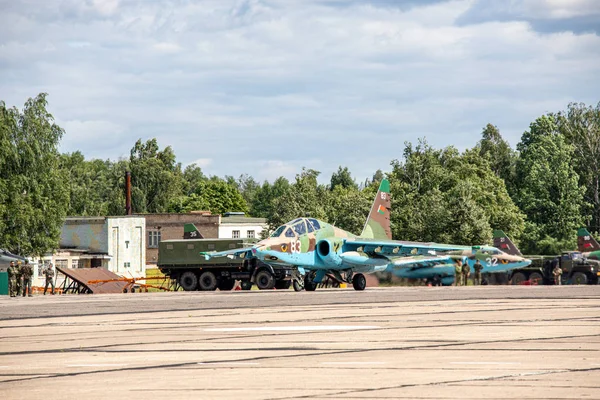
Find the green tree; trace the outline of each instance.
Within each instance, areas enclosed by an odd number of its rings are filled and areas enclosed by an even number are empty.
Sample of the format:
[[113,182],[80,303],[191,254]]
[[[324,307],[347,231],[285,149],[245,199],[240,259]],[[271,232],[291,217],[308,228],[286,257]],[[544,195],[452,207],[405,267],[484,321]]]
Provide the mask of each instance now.
[[558,113],[557,118],[557,123],[559,130],[574,148],[573,160],[575,170],[579,176],[579,185],[585,188],[585,213],[592,217],[587,227],[593,231],[600,230],[600,102],[595,107],[587,106],[582,103],[570,103],[567,111]]
[[32,99],[28,98],[21,113],[17,108],[7,108],[4,102],[0,100],[0,241],[4,247],[13,252],[29,256],[39,256],[58,247],[61,229],[68,208],[69,194],[63,170],[59,168],[60,160],[58,144],[65,131],[54,122],[54,118],[47,110],[47,94],[43,93]]
[[140,138],[131,150],[129,166],[131,171],[132,195],[132,207],[134,213],[155,213],[166,212],[173,199],[181,195],[183,188],[183,179],[181,171],[181,165],[176,162],[175,154],[170,146],[161,151],[155,138],[143,143]]
[[200,167],[195,164],[191,164],[186,167],[183,172],[183,194],[188,195],[196,192],[199,187],[202,183],[207,180]]
[[325,205],[325,217],[326,221],[340,228],[353,233],[357,235],[361,233],[366,221],[375,193],[365,190],[361,191],[354,187],[345,187],[342,185],[336,185],[334,189],[327,193]]
[[492,170],[486,157],[481,156],[478,149],[467,150],[462,155],[453,147],[437,150],[433,148],[424,140],[420,140],[416,148],[409,143],[405,144],[403,161],[396,160],[392,162],[393,171],[389,174],[392,192],[392,233],[395,238],[404,240],[433,241],[469,245],[490,243],[491,239],[492,229],[502,229],[511,235],[518,236],[523,229],[523,216],[509,196],[504,183]]
[[504,180],[508,190],[512,193],[515,171],[515,167],[517,156],[515,152],[510,146],[506,140],[504,140],[497,127],[488,123],[482,132],[482,138],[477,145],[480,156],[487,158],[490,164],[492,171],[500,178]]
[[289,187],[281,196],[273,199],[272,214],[267,217],[268,222],[272,228],[288,222],[296,218],[309,216],[315,218],[324,219],[326,215],[323,200],[325,198],[327,190],[325,186],[317,184],[317,178],[320,173],[315,170],[303,168],[302,172],[296,176],[296,182]]
[[275,199],[280,197],[286,193],[290,188],[290,183],[285,177],[279,177],[271,184],[265,181],[263,185],[256,189],[256,191],[250,203],[250,214],[255,217],[270,218],[274,212],[273,204]]
[[530,129],[523,134],[521,142],[517,146],[520,156],[516,166],[517,202],[520,208],[527,216],[526,239],[522,251],[529,254],[542,253],[537,243],[547,237],[563,242],[574,242],[577,228],[584,222],[581,213],[583,202],[583,190],[578,183],[579,178],[573,167],[573,146],[567,143],[558,129],[556,115],[547,115],[539,118],[530,125]]
[[358,188],[358,186],[352,177],[347,167],[341,168],[343,167],[339,166],[338,171],[332,174],[330,185],[330,190],[334,190],[337,186],[341,186],[344,188]]

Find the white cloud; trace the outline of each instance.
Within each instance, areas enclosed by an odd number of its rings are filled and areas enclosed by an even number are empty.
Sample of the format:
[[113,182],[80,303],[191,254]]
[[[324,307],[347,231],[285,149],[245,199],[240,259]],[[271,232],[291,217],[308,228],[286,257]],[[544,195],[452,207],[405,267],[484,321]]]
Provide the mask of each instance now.
[[191,162],[187,165],[194,165],[194,164],[201,168],[204,168],[212,164],[213,160],[209,158],[202,158]]
[[[561,110],[570,100],[594,104],[599,101],[600,38],[594,33],[578,34],[568,31],[541,34],[520,17],[484,18],[464,26],[455,22],[479,3],[462,0],[396,9],[393,0],[380,6],[358,1],[234,1],[208,0],[201,2],[121,2],[93,3],[66,1],[42,3],[36,8],[15,2],[0,18],[0,92],[7,104],[21,106],[26,98],[46,90],[51,111],[67,132],[61,147],[69,151],[80,149],[88,156],[114,159],[127,154],[137,139],[157,138],[161,146],[171,145],[184,166],[200,159],[207,174],[238,176],[245,172],[260,180],[285,176],[291,179],[305,167],[321,170],[324,182],[339,165],[347,166],[359,181],[372,175],[378,169],[389,170],[389,161],[401,157],[403,143],[424,136],[436,146],[456,145],[460,149],[473,146],[486,123],[495,123],[514,146],[531,121],[545,112]],[[538,12],[544,18],[595,9],[591,2],[582,1],[570,8],[566,2],[536,0],[539,8],[525,8],[522,2],[514,2],[513,14]]]

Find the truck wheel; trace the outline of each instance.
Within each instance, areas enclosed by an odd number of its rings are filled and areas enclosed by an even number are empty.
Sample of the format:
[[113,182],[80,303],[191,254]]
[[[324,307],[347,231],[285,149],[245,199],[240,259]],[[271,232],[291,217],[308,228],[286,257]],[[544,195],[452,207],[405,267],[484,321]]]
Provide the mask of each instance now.
[[360,291],[365,290],[366,286],[366,279],[364,275],[360,273],[354,275],[352,283],[353,283],[353,288],[358,291]]
[[292,280],[279,280],[275,282],[275,288],[277,289],[281,289],[285,290],[290,288],[292,282],[290,281]]
[[258,289],[262,290],[273,289],[275,282],[274,276],[272,275],[270,271],[263,269],[257,273],[255,280],[257,285]]
[[527,280],[527,279],[524,273],[518,272],[514,274],[511,279],[512,285],[519,285],[523,282]]
[[179,283],[182,288],[186,291],[195,291],[198,285],[198,279],[197,275],[193,272],[191,271],[187,271],[183,273],[182,273],[179,279]]
[[215,273],[213,273],[209,271],[205,271],[200,275],[199,282],[198,282],[200,290],[205,291],[212,291],[216,290],[217,286],[217,280],[214,274]]
[[242,281],[240,285],[242,290],[251,290],[253,283],[249,281]]
[[575,272],[572,276],[571,280],[571,284],[578,285],[584,285],[588,283],[588,279],[586,275],[584,273],[580,272]]
[[218,287],[218,289],[221,291],[231,291],[235,285],[235,280],[231,279],[223,279],[219,282]]
[[529,279],[532,283],[532,284],[536,284],[540,285],[543,284],[543,277],[540,273],[536,272],[534,272],[530,274]]

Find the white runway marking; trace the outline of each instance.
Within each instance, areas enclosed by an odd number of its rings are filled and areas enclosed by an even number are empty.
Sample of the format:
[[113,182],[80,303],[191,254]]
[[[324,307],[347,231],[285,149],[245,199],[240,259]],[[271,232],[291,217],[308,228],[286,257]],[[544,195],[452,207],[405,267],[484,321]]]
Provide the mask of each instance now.
[[230,362],[212,362],[214,363],[206,362],[200,362],[196,364],[200,365],[247,365],[259,365],[259,363],[257,362],[237,362],[234,361]]
[[65,366],[72,368],[85,367],[119,367],[126,366],[129,364],[70,364]]
[[323,362],[320,364],[327,365],[382,365],[387,363],[385,362]]
[[450,364],[456,364],[475,365],[519,365],[522,363],[518,362],[450,362]]
[[204,331],[211,332],[234,332],[257,331],[318,331],[341,330],[355,330],[374,329],[378,329],[380,326],[345,326],[337,325],[335,326],[274,326],[252,327],[226,328],[210,328],[204,329]]

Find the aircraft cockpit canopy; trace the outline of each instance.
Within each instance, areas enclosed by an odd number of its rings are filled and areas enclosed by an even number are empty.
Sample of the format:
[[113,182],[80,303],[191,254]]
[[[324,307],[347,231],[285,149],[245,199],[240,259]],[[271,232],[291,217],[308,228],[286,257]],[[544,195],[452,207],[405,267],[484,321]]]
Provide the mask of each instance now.
[[304,234],[313,232],[321,228],[319,221],[313,218],[298,218],[286,224],[279,227],[272,233],[270,237],[291,237],[304,235]]
[[493,255],[499,255],[504,253],[500,250],[496,248],[492,247],[486,247],[481,249],[484,254]]

